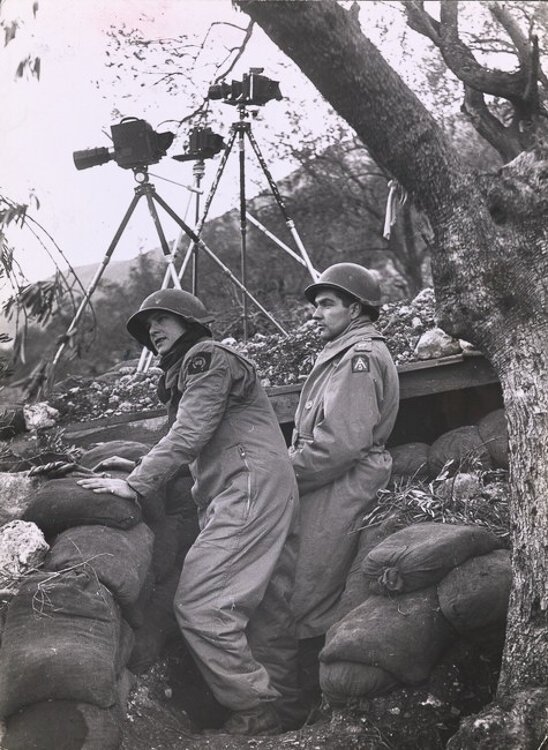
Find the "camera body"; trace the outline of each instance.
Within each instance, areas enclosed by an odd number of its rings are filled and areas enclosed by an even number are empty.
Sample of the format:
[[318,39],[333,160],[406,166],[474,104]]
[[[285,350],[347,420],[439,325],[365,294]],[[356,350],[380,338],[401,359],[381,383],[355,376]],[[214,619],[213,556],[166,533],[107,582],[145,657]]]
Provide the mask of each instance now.
[[111,149],[104,147],[73,152],[73,159],[77,169],[82,170],[114,160],[121,168],[138,170],[159,162],[173,142],[174,134],[170,132],[157,133],[148,122],[138,118],[128,117],[122,119],[118,124],[111,126],[112,145]]
[[212,158],[220,152],[226,146],[222,137],[215,133],[208,127],[195,127],[190,132],[187,147],[185,153],[178,155],[174,155],[173,158],[178,161],[201,160]]
[[261,75],[263,68],[251,68],[249,73],[243,75],[242,81],[233,81],[229,84],[223,81],[208,88],[208,99],[218,100],[222,99],[226,103],[236,106],[245,105],[262,106],[272,99],[281,100],[282,96],[278,82]]
[[119,124],[111,126],[111,131],[114,153],[114,158],[118,166],[127,169],[133,169],[157,163],[164,157],[175,136],[170,132],[159,133],[154,130],[151,125],[144,120],[136,118],[124,118]]

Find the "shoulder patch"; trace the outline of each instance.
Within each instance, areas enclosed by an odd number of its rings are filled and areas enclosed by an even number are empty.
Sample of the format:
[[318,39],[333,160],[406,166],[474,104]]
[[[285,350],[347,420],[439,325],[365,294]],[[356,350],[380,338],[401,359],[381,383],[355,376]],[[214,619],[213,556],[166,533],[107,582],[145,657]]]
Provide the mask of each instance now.
[[208,371],[211,363],[211,352],[202,351],[195,354],[190,358],[188,365],[188,375],[194,375]]
[[369,372],[370,368],[369,357],[363,354],[359,354],[352,357],[352,372]]

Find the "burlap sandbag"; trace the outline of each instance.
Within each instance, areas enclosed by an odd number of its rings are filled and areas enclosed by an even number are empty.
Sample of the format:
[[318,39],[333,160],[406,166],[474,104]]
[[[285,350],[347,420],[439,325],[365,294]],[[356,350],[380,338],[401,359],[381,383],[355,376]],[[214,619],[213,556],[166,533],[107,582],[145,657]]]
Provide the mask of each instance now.
[[455,632],[441,613],[435,586],[427,589],[395,597],[373,596],[349,613],[339,622],[334,624],[327,633],[326,645],[320,653],[320,661],[327,664],[350,661],[377,667],[387,671],[403,684],[417,684],[425,680],[445,649],[455,639]]
[[428,459],[430,447],[427,443],[419,442],[411,442],[406,444],[395,446],[388,449],[392,457],[392,473],[391,478],[394,480],[404,477],[413,477],[419,479],[424,478],[428,476]]
[[368,553],[381,542],[406,523],[395,514],[380,523],[365,527],[360,531],[358,547],[356,554],[346,579],[344,591],[337,605],[335,621],[342,619],[346,614],[360,604],[372,594],[370,582],[362,573],[361,566]]
[[24,520],[32,521],[43,531],[46,536],[59,533],[71,527],[98,524],[121,529],[129,529],[141,521],[141,510],[135,502],[106,493],[97,493],[79,486],[74,478],[52,479],[38,489],[23,516]]
[[501,540],[482,526],[427,522],[409,526],[391,535],[369,552],[362,565],[362,572],[370,581],[375,590],[389,594],[414,591],[437,583],[453,568],[474,556],[485,554],[502,546]]
[[154,541],[152,559],[152,568],[156,582],[161,582],[176,568],[180,569],[186,555],[199,533],[198,523],[196,514],[192,517],[187,517],[182,513],[166,514],[161,520],[149,523],[154,535]]
[[145,611],[153,594],[154,588],[154,575],[150,567],[138,597],[135,602],[125,605],[121,608],[123,617],[133,629],[141,628],[144,622]]
[[509,469],[509,448],[507,427],[504,409],[499,409],[489,413],[478,422],[478,429],[480,436],[488,451],[495,466],[500,468]]
[[97,525],[74,527],[63,532],[56,539],[45,560],[44,566],[46,570],[60,571],[74,566],[83,564],[95,573],[100,582],[108,588],[121,606],[133,604],[138,598],[151,564],[154,535],[145,523],[140,523],[130,529],[124,530]]
[[474,468],[478,465],[485,469],[492,468],[492,462],[488,451],[481,437],[477,425],[460,427],[445,433],[441,436],[431,445],[428,458],[428,469],[431,476],[437,476],[448,462],[452,462],[450,470],[454,472],[458,470],[463,471]]
[[173,570],[171,575],[155,586],[153,594],[144,611],[143,625],[134,631],[135,641],[127,666],[135,674],[139,674],[145,671],[156,662],[169,639],[181,635],[175,618],[173,602],[178,585],[180,575],[179,571]]
[[103,442],[84,452],[80,458],[79,463],[88,468],[93,468],[103,460],[116,456],[134,461],[136,461],[149,452],[151,446],[136,441],[116,440]]
[[122,713],[119,707],[103,709],[95,705],[68,701],[45,701],[31,705],[13,714],[7,722],[6,731],[2,746],[3,750],[117,750],[121,742]]
[[512,577],[510,551],[500,549],[484,555],[472,558],[454,569],[444,577],[437,587],[440,604],[443,614],[460,634],[468,635],[480,629],[496,625],[503,626],[506,620]]
[[319,679],[322,692],[332,706],[343,705],[349,698],[360,697],[367,697],[371,698],[388,692],[401,684],[394,676],[381,668],[350,661],[337,661],[330,663],[320,663]]
[[0,654],[0,716],[9,716],[22,707],[46,700],[76,700],[106,708],[115,704],[117,698],[116,687],[117,673],[120,669],[121,621],[119,609],[110,593],[91,573],[80,571],[59,575],[43,573],[37,574],[26,580],[10,604]]

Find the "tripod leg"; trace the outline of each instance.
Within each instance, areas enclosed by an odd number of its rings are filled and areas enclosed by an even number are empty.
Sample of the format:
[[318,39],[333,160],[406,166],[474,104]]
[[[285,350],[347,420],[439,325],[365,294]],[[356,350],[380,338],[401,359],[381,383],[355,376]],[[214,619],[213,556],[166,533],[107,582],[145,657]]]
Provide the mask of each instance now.
[[259,146],[250,129],[247,129],[247,133],[254,152],[266,177],[272,192],[284,217],[287,226],[303,258],[313,280],[316,281],[319,276],[318,272],[314,268],[302,241],[296,229],[294,222],[289,216],[284,202],[277,186],[269,170],[265,160],[260,150]]
[[259,221],[251,214],[247,211],[247,219],[267,237],[270,239],[289,255],[300,264],[306,267],[306,263],[302,257],[296,253],[287,245],[283,242],[271,232]]
[[76,329],[83,312],[99,282],[110,259],[130,219],[141,196],[141,194],[136,193],[131,202],[106,252],[101,264],[97,270],[92,280],[86,290],[83,298],[57,350],[52,362],[49,379],[52,383],[55,368],[71,336]]
[[213,260],[230,279],[255,305],[275,326],[283,335],[288,336],[287,332],[247,289],[222,261],[216,257],[213,252],[200,238],[171,208],[158,194],[154,194],[154,198],[168,214],[187,234],[191,240]]
[[[195,229],[196,235],[200,236],[202,230],[206,220],[214,196],[234,143],[236,135],[236,129],[232,126],[229,140],[221,157],[215,177],[212,183],[204,204],[203,212],[200,220]],[[183,277],[189,261],[196,249],[196,243],[192,241],[188,248],[187,253],[178,274],[180,280]]]
[[171,276],[173,283],[176,288],[180,288],[180,281],[175,268],[172,254],[164,234],[156,208],[152,197],[156,195],[153,187],[149,185],[146,193],[146,197],[149,210],[155,224],[162,248],[163,253],[166,259],[167,267]]
[[[239,181],[240,193],[239,197],[240,207],[240,234],[241,256],[241,280],[244,287],[247,286],[247,227],[246,204],[245,179],[245,148],[244,129],[239,129]],[[247,297],[245,294],[242,295],[243,339],[245,343],[248,339],[248,312]]]

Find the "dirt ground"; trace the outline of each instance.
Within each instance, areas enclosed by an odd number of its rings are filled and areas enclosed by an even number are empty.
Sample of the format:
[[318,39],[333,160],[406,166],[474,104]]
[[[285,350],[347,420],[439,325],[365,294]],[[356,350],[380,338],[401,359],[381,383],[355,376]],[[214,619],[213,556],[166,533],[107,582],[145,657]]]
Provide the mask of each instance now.
[[355,698],[343,706],[331,707],[324,702],[311,712],[307,724],[299,730],[272,737],[264,736],[249,737],[203,734],[203,727],[220,726],[226,717],[226,713],[209,692],[184,651],[179,644],[171,645],[168,653],[147,672],[135,678],[128,702],[128,712],[123,727],[123,750],[292,750],[424,750],[442,750],[457,728],[462,717],[477,712],[492,699],[497,680],[499,654],[489,654],[470,644],[461,643],[453,649],[433,672],[428,683],[414,688],[401,688],[385,696],[369,700]]

